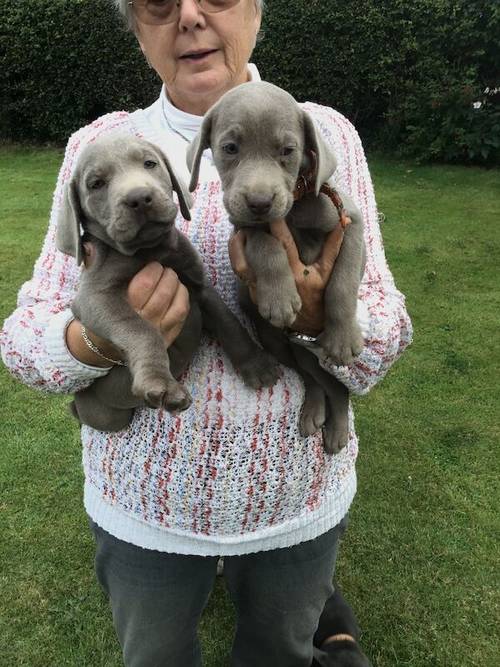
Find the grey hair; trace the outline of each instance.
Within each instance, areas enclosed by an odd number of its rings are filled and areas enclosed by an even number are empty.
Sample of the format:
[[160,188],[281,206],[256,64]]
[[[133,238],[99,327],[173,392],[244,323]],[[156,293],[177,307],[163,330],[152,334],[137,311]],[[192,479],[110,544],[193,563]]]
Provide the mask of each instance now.
[[[135,24],[133,14],[129,0],[112,0],[114,4],[124,19],[128,28],[133,31],[135,31]],[[254,0],[256,6],[259,12],[263,13],[264,9],[265,0]]]

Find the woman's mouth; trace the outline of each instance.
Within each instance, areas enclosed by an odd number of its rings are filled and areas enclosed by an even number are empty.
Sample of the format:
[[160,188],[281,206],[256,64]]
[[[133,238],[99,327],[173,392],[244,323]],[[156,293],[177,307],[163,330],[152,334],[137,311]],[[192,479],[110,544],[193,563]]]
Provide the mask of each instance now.
[[208,49],[204,50],[199,50],[188,52],[180,57],[180,59],[188,61],[197,62],[201,61],[209,57],[209,56],[217,51],[217,49]]

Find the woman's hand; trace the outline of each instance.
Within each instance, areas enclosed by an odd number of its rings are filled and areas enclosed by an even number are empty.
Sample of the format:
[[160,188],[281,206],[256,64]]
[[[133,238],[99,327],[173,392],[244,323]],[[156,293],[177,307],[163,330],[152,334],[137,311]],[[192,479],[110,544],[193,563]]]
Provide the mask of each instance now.
[[[336,227],[327,237],[321,256],[314,264],[307,266],[302,263],[293,237],[284,219],[275,221],[270,224],[271,234],[281,242],[287,254],[288,259],[302,303],[302,309],[293,323],[293,328],[298,332],[314,336],[318,335],[324,328],[324,291],[329,279],[340,248],[339,231]],[[255,276],[246,261],[244,248],[246,239],[244,230],[240,230],[231,237],[229,244],[229,253],[232,266],[236,274],[248,285],[251,298],[255,303]]]
[[[151,262],[135,275],[129,283],[127,291],[127,299],[132,308],[146,321],[150,323],[159,330],[168,347],[172,344],[181,331],[189,311],[189,295],[187,289],[179,280],[177,275],[172,269],[166,268],[157,262]],[[77,320],[73,320],[67,328],[66,337],[68,348],[74,357],[87,364],[96,366],[105,367],[111,365],[90,350],[82,339],[81,332],[81,323]],[[115,360],[121,360],[121,352],[109,342],[101,338],[87,329],[87,334],[92,342],[97,346],[106,357]],[[85,266],[89,267],[93,260],[94,249],[91,243],[85,243]]]
[[127,292],[128,302],[139,315],[159,330],[168,346],[174,341],[181,331],[189,311],[189,295],[187,289],[179,280],[177,275],[172,269],[163,267],[159,262],[151,262],[135,275],[129,284]]

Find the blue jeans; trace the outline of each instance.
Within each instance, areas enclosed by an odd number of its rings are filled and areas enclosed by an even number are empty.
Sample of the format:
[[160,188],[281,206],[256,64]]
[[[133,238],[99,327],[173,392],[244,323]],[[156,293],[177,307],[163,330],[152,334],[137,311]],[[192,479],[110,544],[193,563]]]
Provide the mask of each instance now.
[[[98,580],[111,601],[114,626],[122,648],[125,667],[201,667],[201,653],[197,631],[199,619],[206,605],[216,577],[217,557],[188,556],[143,549],[117,539],[91,521],[96,543],[96,571]],[[344,519],[339,525],[315,539],[292,547],[224,558],[224,578],[237,613],[237,624],[231,656],[231,667],[310,667],[313,656],[313,637],[326,600],[333,592],[332,582],[339,539],[345,527]]]

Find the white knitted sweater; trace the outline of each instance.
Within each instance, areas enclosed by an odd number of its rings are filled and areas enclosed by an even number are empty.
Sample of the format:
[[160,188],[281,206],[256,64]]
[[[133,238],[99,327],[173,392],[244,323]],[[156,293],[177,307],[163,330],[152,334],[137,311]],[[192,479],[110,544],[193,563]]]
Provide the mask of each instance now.
[[[356,489],[355,464],[358,446],[351,411],[349,445],[335,457],[324,454],[320,435],[304,438],[299,435],[298,423],[304,388],[297,374],[286,368],[276,386],[256,392],[246,387],[217,342],[206,337],[182,380],[193,397],[193,405],[175,418],[162,410],[138,409],[129,428],[117,433],[103,433],[84,426],[81,431],[85,480],[84,504],[92,519],[114,536],[142,547],[177,553],[208,555],[232,555],[289,546],[317,537],[338,523],[348,510]],[[84,365],[71,356],[65,344],[65,329],[72,317],[69,307],[78,285],[79,275],[74,259],[56,251],[54,238],[63,185],[68,181],[82,148],[98,136],[116,130],[141,135],[165,149],[180,176],[188,180],[184,152],[202,119],[175,110],[161,93],[159,100],[145,111],[110,113],[75,133],[69,141],[55,192],[49,229],[31,280],[21,287],[16,311],[5,321],[1,336],[2,357],[9,370],[24,383],[47,392],[74,393],[108,371]],[[372,185],[359,137],[350,123],[334,110],[309,103],[303,106],[312,115],[320,132],[336,153],[339,166],[332,180],[351,194],[363,213],[368,259],[359,297],[370,313],[365,350],[351,367],[336,368],[325,359],[321,362],[355,394],[364,394],[381,378],[411,340],[411,324],[384,257]],[[190,223],[178,216],[177,225],[189,237],[202,256],[210,279],[232,310],[252,330],[237,304],[237,281],[231,269],[227,252],[227,241],[232,229],[225,212],[219,178],[208,153],[204,159]]]

